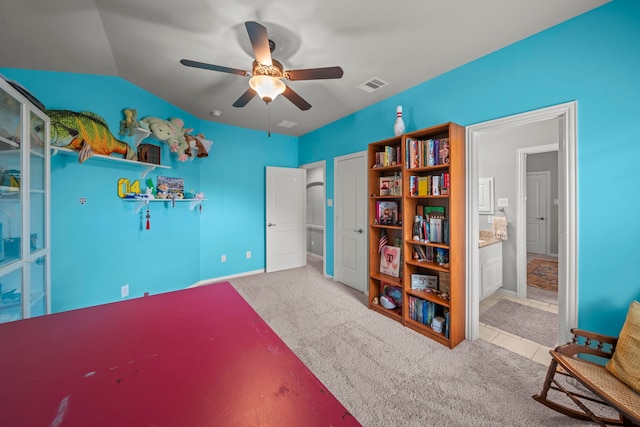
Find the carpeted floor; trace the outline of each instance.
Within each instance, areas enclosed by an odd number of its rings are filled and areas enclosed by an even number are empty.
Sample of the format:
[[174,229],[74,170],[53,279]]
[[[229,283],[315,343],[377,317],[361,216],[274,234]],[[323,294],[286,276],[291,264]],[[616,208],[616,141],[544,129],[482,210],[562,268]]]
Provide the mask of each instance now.
[[550,312],[508,300],[500,300],[481,314],[480,315],[480,322],[548,347],[553,348],[557,345],[558,315]]
[[558,262],[556,261],[535,258],[527,263],[527,284],[534,287],[557,292],[558,288]]
[[364,426],[449,426],[454,427],[475,426],[589,426],[593,424],[567,418],[534,401],[531,396],[541,390],[547,367],[482,340],[466,341],[451,350],[369,309],[365,295],[337,282],[325,278],[311,266],[278,272],[236,278],[228,280],[270,326],[312,371]]

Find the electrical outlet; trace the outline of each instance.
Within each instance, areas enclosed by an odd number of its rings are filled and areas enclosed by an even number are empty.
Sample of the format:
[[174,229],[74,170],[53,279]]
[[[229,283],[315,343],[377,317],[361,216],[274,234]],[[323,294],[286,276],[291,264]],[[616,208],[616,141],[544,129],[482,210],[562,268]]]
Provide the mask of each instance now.
[[247,251],[246,254],[246,258],[249,259],[250,259],[252,255],[251,252],[252,251]]
[[224,263],[226,262],[226,255],[222,255],[221,258],[221,262]]
[[126,284],[121,287],[121,298],[124,298],[128,296],[129,294],[129,286],[130,285]]

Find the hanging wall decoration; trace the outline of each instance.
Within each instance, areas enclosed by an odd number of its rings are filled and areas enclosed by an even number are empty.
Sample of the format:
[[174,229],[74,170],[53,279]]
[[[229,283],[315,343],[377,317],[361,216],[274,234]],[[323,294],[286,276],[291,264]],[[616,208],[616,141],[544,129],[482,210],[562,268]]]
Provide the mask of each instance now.
[[76,112],[68,110],[47,110],[46,113],[50,119],[50,142],[52,147],[64,147],[79,151],[78,159],[81,164],[95,154],[109,155],[116,153],[123,155],[126,159],[137,160],[137,152],[127,143],[118,139],[111,133],[105,120],[100,116],[91,112]]

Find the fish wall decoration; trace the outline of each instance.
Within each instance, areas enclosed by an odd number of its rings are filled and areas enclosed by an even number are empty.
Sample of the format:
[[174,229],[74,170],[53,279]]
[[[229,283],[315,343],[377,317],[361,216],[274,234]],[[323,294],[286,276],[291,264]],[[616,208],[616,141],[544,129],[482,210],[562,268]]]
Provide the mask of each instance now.
[[127,143],[118,139],[111,133],[105,120],[100,116],[91,112],[76,112],[68,110],[46,110],[47,114],[51,120],[50,131],[51,146],[69,148],[79,151],[78,159],[81,164],[95,154],[110,155],[115,152],[122,155],[128,160],[137,160],[137,152]]

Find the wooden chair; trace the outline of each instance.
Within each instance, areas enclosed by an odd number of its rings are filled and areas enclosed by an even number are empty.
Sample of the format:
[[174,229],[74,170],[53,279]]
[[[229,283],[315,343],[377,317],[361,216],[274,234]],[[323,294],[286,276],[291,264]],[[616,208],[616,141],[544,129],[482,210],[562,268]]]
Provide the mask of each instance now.
[[[571,342],[557,347],[549,352],[552,358],[541,393],[533,396],[535,400],[554,410],[566,415],[583,420],[592,421],[602,426],[612,425],[635,426],[640,426],[640,395],[609,372],[603,365],[592,362],[581,356],[588,355],[609,359],[613,356],[618,342],[618,338],[603,335],[573,328],[571,331],[574,336]],[[586,406],[587,402],[594,402],[611,407],[619,413],[619,419],[607,418],[596,414]],[[562,385],[556,378],[556,374],[573,378],[594,394],[590,396],[575,391]],[[564,393],[580,410],[549,400],[548,393],[550,389]]]

